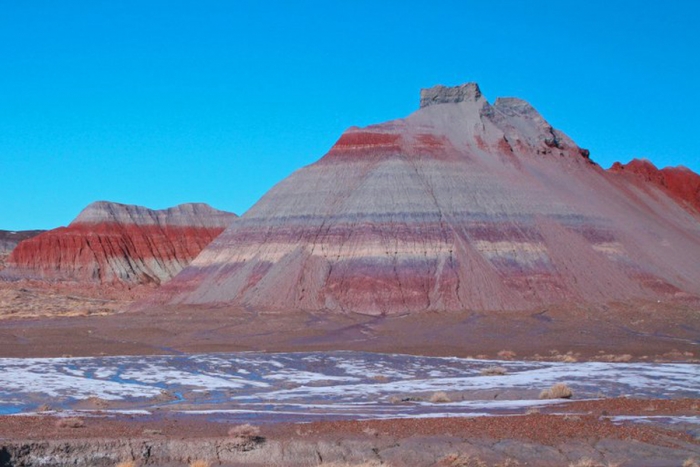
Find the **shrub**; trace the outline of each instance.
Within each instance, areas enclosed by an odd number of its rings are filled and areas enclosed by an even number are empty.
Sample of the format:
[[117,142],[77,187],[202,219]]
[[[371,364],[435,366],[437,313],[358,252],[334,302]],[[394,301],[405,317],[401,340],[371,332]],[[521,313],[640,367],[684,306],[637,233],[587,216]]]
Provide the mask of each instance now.
[[376,461],[365,461],[360,463],[350,463],[346,462],[338,463],[337,462],[325,463],[320,464],[319,467],[379,467],[382,465]]
[[189,467],[210,467],[211,464],[208,461],[204,460],[195,460],[191,462]]
[[85,402],[97,408],[105,408],[109,407],[110,403],[106,400],[95,396],[91,396],[86,399]]
[[121,462],[116,465],[116,467],[136,467],[136,463],[133,461],[124,461],[126,462]]
[[444,392],[442,391],[441,391],[433,393],[428,400],[432,403],[447,403],[451,402],[451,400],[448,395]]
[[574,363],[578,361],[578,360],[577,356],[581,355],[579,354],[574,355],[572,352],[567,352],[567,354],[561,354],[553,356],[553,360],[565,363]]
[[481,375],[486,376],[499,376],[507,374],[507,370],[505,368],[497,366],[492,366],[494,367],[489,367],[482,370],[480,371]]
[[551,388],[544,390],[540,393],[540,399],[568,399],[573,396],[573,392],[566,384],[562,383],[555,383]]
[[510,350],[502,350],[497,353],[498,357],[505,360],[509,360],[513,359],[516,355],[516,353]]
[[85,426],[83,419],[76,417],[68,417],[66,418],[61,418],[56,422],[56,426],[60,428],[81,428]]
[[258,437],[260,433],[259,427],[248,424],[241,424],[243,425],[232,426],[228,431],[228,435],[231,437],[249,440],[253,439]]
[[604,355],[599,355],[598,359],[602,361],[619,363],[622,362],[628,362],[632,360],[632,355],[628,354],[622,354],[618,355],[614,354],[602,354]]
[[486,463],[480,459],[475,457],[460,455],[462,454],[453,454],[447,456],[439,461],[438,465],[442,467],[488,467]]
[[620,465],[617,463],[612,463],[608,462],[604,464],[593,460],[589,458],[582,458],[577,461],[569,464],[569,467],[617,467]]

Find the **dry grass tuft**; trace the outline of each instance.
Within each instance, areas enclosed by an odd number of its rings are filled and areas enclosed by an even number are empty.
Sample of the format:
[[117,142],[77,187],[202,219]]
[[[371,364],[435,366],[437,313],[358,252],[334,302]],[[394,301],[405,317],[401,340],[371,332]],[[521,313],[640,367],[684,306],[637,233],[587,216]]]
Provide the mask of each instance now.
[[57,428],[81,428],[85,426],[85,423],[83,419],[76,417],[69,417],[65,418],[60,418],[56,423]]
[[540,399],[568,399],[573,396],[573,392],[566,384],[562,383],[555,383],[551,388],[544,390],[540,393]]
[[498,464],[494,467],[518,467],[521,465],[517,460],[508,458],[503,462],[499,464]]
[[379,436],[379,432],[375,429],[370,427],[364,427],[362,431],[362,433],[368,436],[373,437],[377,437]]
[[189,467],[210,467],[211,465],[208,461],[204,460],[195,460],[190,463]]
[[[436,466],[445,467],[487,467],[490,465],[477,457],[467,456],[460,454],[451,454],[440,460]],[[521,464],[516,460],[509,458],[499,464],[493,464],[493,467],[519,467]]]
[[682,467],[700,467],[700,460],[696,458],[690,458],[686,460],[683,462]]
[[517,354],[514,351],[510,350],[502,350],[497,353],[498,357],[505,360],[511,360],[516,357]]
[[489,367],[482,370],[481,370],[480,374],[484,376],[501,376],[507,374],[507,370],[505,368],[498,366],[492,366],[494,367]]
[[608,462],[604,464],[593,460],[589,458],[582,458],[577,461],[569,464],[569,467],[618,467],[621,464]]
[[88,404],[97,408],[105,408],[109,407],[110,403],[109,401],[95,396],[90,396],[84,401]]
[[136,467],[136,463],[133,461],[124,461],[126,462],[121,462],[116,465],[115,467]]
[[429,402],[434,403],[447,403],[451,402],[451,400],[449,396],[444,392],[443,391],[439,391],[432,394],[429,399]]
[[447,456],[439,461],[438,465],[442,467],[488,467],[486,463],[480,459],[475,457],[460,455],[462,454],[452,454]]
[[228,435],[231,437],[249,440],[259,437],[260,433],[260,428],[249,424],[241,424],[243,425],[232,426],[228,431]]
[[633,359],[632,355],[628,354],[622,354],[618,355],[614,354],[604,354],[598,356],[597,359],[601,361],[608,362],[616,362],[614,363],[628,362]]
[[536,360],[547,360],[556,361],[566,363],[572,363],[577,362],[579,357],[580,357],[580,353],[574,353],[573,351],[569,351],[565,354],[560,353],[558,350],[554,349],[549,351],[551,357],[542,357],[537,354],[536,356]]
[[374,461],[367,461],[359,463],[349,463],[345,462],[341,463],[336,462],[326,463],[322,463],[317,467],[379,467],[383,465],[378,462]]

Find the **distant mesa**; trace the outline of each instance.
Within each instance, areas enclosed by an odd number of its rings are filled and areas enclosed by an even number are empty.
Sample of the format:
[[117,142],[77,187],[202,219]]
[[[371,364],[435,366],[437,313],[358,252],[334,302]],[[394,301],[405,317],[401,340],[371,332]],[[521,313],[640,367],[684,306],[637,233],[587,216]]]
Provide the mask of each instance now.
[[459,310],[520,310],[555,304],[606,303],[619,300],[697,297],[700,293],[700,216],[686,208],[694,202],[697,174],[662,171],[648,180],[618,175],[618,168],[607,172],[592,161],[588,152],[552,126],[524,99],[500,98],[489,104],[475,83],[455,87],[438,86],[420,92],[420,109],[408,117],[364,128],[349,128],[324,157],[280,182],[153,297],[150,306],[161,304],[244,307],[266,310],[322,310],[376,315]]
[[8,258],[8,267],[3,273],[4,278],[17,278],[94,283],[159,284],[168,280],[182,269],[236,218],[235,214],[217,210],[205,204],[184,204],[164,210],[152,210],[144,207],[101,201],[88,205],[69,226],[51,230],[19,243]]

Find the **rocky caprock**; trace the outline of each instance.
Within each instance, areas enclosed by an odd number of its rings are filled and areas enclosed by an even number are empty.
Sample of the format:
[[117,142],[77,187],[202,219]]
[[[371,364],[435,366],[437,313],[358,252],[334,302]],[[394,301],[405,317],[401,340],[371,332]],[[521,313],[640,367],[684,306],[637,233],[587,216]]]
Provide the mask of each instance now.
[[392,314],[433,310],[516,310],[561,303],[604,303],[619,300],[695,297],[700,293],[700,216],[692,203],[684,203],[662,186],[632,175],[605,171],[589,159],[589,153],[551,125],[527,102],[514,98],[500,98],[490,105],[474,83],[456,87],[437,87],[421,91],[421,108],[406,118],[364,128],[349,128],[321,160],[297,171],[274,187],[251,209],[205,249],[187,268],[159,291],[157,301],[170,304],[221,305],[274,310],[324,310],[373,314]]

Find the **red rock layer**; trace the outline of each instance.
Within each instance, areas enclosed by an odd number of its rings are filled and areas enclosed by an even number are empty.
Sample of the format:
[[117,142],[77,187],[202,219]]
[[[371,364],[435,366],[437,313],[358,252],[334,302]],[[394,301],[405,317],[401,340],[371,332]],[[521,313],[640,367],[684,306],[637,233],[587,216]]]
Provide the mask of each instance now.
[[[162,217],[163,211],[155,211],[110,203],[96,203],[86,209],[77,220],[69,226],[52,230],[17,244],[8,261],[10,267],[4,275],[14,278],[61,280],[98,283],[157,284],[168,280],[188,264],[216,237],[235,216],[206,207],[201,210],[205,213],[211,211],[212,217],[208,218],[200,213],[189,219],[178,213]],[[89,222],[80,221],[81,217],[90,218]],[[99,214],[110,210],[110,215]]]
[[608,170],[612,173],[623,174],[632,174],[641,178],[644,182],[653,184],[663,189],[669,194],[678,200],[700,213],[700,175],[696,174],[690,170],[684,167],[667,167],[659,170],[650,161],[646,160],[635,159],[626,164],[622,164],[617,162]]
[[20,231],[10,231],[0,230],[0,270],[4,269],[7,258],[12,251],[20,241],[33,237],[43,232],[42,230]]

